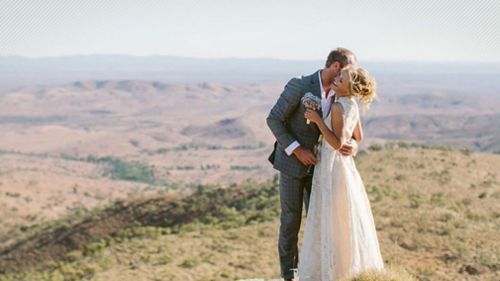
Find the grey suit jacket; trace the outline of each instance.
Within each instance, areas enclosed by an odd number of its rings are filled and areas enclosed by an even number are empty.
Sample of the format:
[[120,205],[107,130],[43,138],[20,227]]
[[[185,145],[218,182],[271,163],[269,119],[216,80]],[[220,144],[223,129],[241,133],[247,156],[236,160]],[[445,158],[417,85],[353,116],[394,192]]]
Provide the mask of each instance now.
[[[306,119],[304,116],[305,108],[301,101],[305,93],[310,92],[317,96],[321,99],[320,84],[318,71],[310,75],[291,79],[286,85],[277,102],[271,110],[267,118],[267,124],[276,138],[277,142],[275,145],[274,157],[270,157],[274,168],[291,176],[298,177],[306,176],[308,167],[303,165],[294,155],[288,156],[284,150],[292,143],[297,140],[302,147],[312,150],[318,139],[320,132],[318,128],[314,123],[306,124]],[[320,109],[320,115],[322,114]]]

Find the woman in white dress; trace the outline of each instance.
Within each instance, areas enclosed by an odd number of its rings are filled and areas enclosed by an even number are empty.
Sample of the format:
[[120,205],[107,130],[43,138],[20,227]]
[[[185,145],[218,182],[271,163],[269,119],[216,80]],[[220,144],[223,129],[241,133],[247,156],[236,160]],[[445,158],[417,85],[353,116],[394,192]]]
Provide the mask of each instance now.
[[319,159],[314,171],[310,202],[306,220],[303,243],[300,251],[298,268],[300,281],[331,281],[345,278],[364,270],[372,269],[383,270],[384,265],[380,252],[376,231],[368,197],[352,156],[344,156],[337,150],[355,134],[358,141],[362,136],[361,129],[358,124],[359,114],[357,99],[363,104],[369,106],[375,95],[375,81],[365,70],[351,65],[344,68],[334,82],[332,87],[336,94],[336,101],[332,106],[330,113],[324,120],[313,110],[306,111],[305,117],[315,123],[321,131],[322,137]]

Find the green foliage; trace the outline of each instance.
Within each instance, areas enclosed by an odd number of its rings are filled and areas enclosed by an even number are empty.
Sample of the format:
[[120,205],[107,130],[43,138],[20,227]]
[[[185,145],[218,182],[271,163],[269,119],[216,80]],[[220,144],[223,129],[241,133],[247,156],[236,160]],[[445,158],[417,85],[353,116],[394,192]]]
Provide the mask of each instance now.
[[199,216],[195,220],[203,224],[210,225],[217,228],[225,229],[243,226],[248,224],[268,221],[276,218],[279,213],[279,182],[276,178],[271,184],[260,185],[252,182],[248,182],[242,186],[230,187],[226,189],[222,189],[217,186],[200,186],[190,199],[183,204],[180,204],[170,210],[171,214],[178,217],[186,217],[188,213]]
[[117,180],[121,180],[139,182],[151,184],[166,184],[163,182],[158,180],[155,176],[154,169],[150,165],[146,165],[137,161],[129,162],[109,156],[102,157],[98,157],[90,155],[84,158],[81,158],[74,156],[63,154],[62,153],[61,158],[68,160],[79,161],[83,161],[93,163],[106,165],[103,174],[103,175],[111,178]]
[[248,171],[257,170],[261,168],[258,166],[247,166],[235,165],[231,165],[230,168],[232,170],[244,171]]
[[260,142],[256,145],[248,145],[244,144],[236,145],[229,147],[223,146],[216,144],[207,144],[190,142],[190,143],[181,144],[175,147],[169,148],[160,148],[155,150],[151,150],[145,149],[140,151],[149,155],[164,154],[170,151],[177,151],[175,152],[185,151],[205,149],[213,151],[224,150],[255,150],[260,149],[266,147],[266,145],[264,142]]
[[[498,270],[498,257],[490,242],[494,240],[495,224],[500,217],[500,212],[483,207],[496,203],[500,196],[496,172],[464,175],[484,164],[480,156],[449,152],[444,148],[426,147],[422,145],[398,143],[390,147],[384,145],[380,152],[368,153],[358,158],[361,175],[365,178],[366,190],[370,199],[386,266],[393,262],[405,262],[409,271],[421,280],[458,280],[466,280],[473,271],[485,280]],[[0,276],[0,280],[90,280],[97,273],[124,267],[133,270],[151,266],[164,266],[167,272],[165,276],[146,276],[152,280],[175,280],[175,274],[188,272],[200,280],[233,280],[244,272],[246,263],[250,267],[265,259],[276,259],[272,254],[258,252],[254,258],[244,257],[249,251],[241,245],[256,240],[274,245],[279,224],[279,175],[272,180],[262,184],[247,182],[226,186],[214,185],[191,186],[184,184],[170,184],[165,189],[191,189],[193,193],[174,201],[150,200],[138,202],[115,201],[101,210],[102,220],[106,218],[106,214],[127,214],[124,218],[139,221],[131,227],[129,223],[107,237],[99,237],[83,249],[70,252],[56,265],[38,270],[32,275],[12,275]],[[358,281],[401,280],[416,280],[408,274],[393,273],[391,268],[385,273],[364,273],[350,279]],[[54,231],[54,226],[44,230],[40,227],[25,227],[18,225],[25,233]],[[223,263],[223,259],[242,259],[233,263]],[[190,243],[201,249],[185,248]],[[212,169],[212,167],[197,166],[196,169]],[[71,225],[65,228],[67,234],[72,230]],[[217,266],[217,272],[207,272]],[[443,272],[444,267],[455,269]],[[258,224],[273,221],[264,226]]]
[[415,209],[420,207],[424,201],[424,196],[421,194],[417,192],[418,193],[412,193],[408,195],[408,196],[410,203],[410,208],[415,208]]
[[173,259],[172,255],[168,254],[163,254],[165,255],[160,256],[158,260],[158,265],[165,265],[170,263],[174,260]]
[[135,147],[139,147],[139,141],[138,141],[134,139],[130,139],[129,142],[131,145]]
[[90,244],[88,245],[87,246],[83,254],[86,256],[94,256],[96,253],[109,246],[110,244],[111,239],[109,238],[103,238],[98,241]]
[[189,258],[185,260],[184,260],[181,265],[182,267],[190,269],[195,267],[201,262],[198,259],[194,258]]
[[258,149],[263,148],[267,145],[266,144],[262,142],[260,142],[256,145],[237,145],[230,148],[233,150],[254,150]]
[[491,271],[496,272],[500,269],[500,257],[497,252],[497,254],[482,250],[478,250],[478,252],[475,256],[474,259],[480,264],[490,269]]
[[394,178],[396,181],[403,181],[407,178],[402,174],[399,174],[397,173]]
[[106,163],[111,166],[105,170],[104,175],[109,176],[113,179],[122,180],[141,182],[151,184],[155,184],[156,180],[153,169],[149,166],[143,164],[139,162],[133,162],[129,163],[121,160],[108,157],[100,158],[98,161]]
[[469,149],[465,148],[463,149],[461,149],[460,152],[465,155],[467,156],[471,156],[469,155],[473,152]]
[[6,194],[5,192],[6,196],[12,197],[14,198],[18,198],[20,197],[20,193],[16,192],[6,192]]
[[371,151],[378,151],[382,150],[382,146],[379,144],[374,144],[370,145],[368,149]]
[[124,228],[118,231],[118,233],[113,238],[119,241],[128,240],[135,238],[139,238],[156,239],[160,236],[170,234],[171,230],[169,228],[149,226],[132,226],[134,227]]
[[88,212],[87,208],[80,202],[74,202],[72,206],[67,206],[66,209],[73,214],[78,217]]
[[206,165],[200,165],[200,169],[203,170],[210,170],[219,169],[220,167],[220,165],[216,164],[208,164]]
[[446,184],[451,182],[451,175],[449,170],[448,169],[444,169],[440,172],[432,171],[429,175],[434,178],[437,179],[440,184]]
[[194,166],[190,165],[187,165],[183,166],[176,166],[176,169],[179,170],[194,170],[195,168]]
[[431,276],[435,275],[436,271],[434,267],[430,266],[426,266],[426,267],[419,269],[419,275],[427,277],[431,277]]
[[444,205],[446,201],[445,198],[445,194],[442,192],[432,193],[430,201],[433,206],[442,206]]
[[367,185],[366,188],[367,193],[371,202],[377,202],[382,201],[385,197],[389,197],[393,199],[396,199],[400,197],[400,192],[392,187],[388,185],[379,186],[373,185]]
[[[88,264],[72,263],[59,262],[55,266],[53,270],[49,271],[44,271],[41,277],[41,280],[46,281],[71,281],[88,280],[92,278],[95,274],[101,270],[97,265]],[[0,280],[4,281],[11,280],[20,280],[18,275],[12,275],[0,276]],[[32,280],[27,277],[29,279],[21,279],[24,280]]]

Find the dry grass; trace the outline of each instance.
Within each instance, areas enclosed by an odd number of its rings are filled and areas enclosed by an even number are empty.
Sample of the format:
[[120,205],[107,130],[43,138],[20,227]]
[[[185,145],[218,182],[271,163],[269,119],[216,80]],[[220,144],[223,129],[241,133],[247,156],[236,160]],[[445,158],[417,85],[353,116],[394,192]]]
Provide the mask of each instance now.
[[344,281],[417,281],[417,279],[402,268],[391,266],[393,267],[386,268],[382,271],[368,271],[362,272]]
[[[358,167],[363,178],[372,204],[383,257],[386,265],[390,269],[387,274],[365,273],[351,280],[410,280],[415,275],[417,280],[499,280],[500,248],[498,233],[500,226],[500,214],[497,207],[500,199],[500,172],[497,165],[500,160],[500,155],[473,153],[442,148],[425,149],[401,144],[400,147],[383,147],[379,150],[361,154],[357,158]],[[70,280],[229,280],[259,278],[279,278],[277,243],[279,219],[264,222],[252,222],[243,226],[217,227],[223,222],[187,224],[173,231],[167,229],[140,227],[137,235],[104,240],[88,246],[94,251],[76,251],[69,253],[64,261],[47,265],[17,274],[0,276],[0,281]],[[407,271],[398,271],[399,266]]]
[[34,227],[70,214],[83,214],[90,210],[109,203],[114,200],[134,197],[138,194],[148,194],[155,193],[160,189],[164,189],[164,186],[154,186],[146,182],[133,181],[113,178],[113,175],[106,175],[107,163],[101,163],[86,161],[79,161],[40,154],[16,153],[0,152],[0,245],[11,242],[12,238],[23,236],[29,228]]

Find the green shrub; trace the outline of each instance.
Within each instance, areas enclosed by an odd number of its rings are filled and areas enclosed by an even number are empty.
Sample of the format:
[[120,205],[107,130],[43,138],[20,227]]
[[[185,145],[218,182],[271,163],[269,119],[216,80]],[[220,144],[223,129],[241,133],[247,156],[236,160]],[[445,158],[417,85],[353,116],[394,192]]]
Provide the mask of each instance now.
[[368,149],[371,151],[378,151],[382,150],[382,146],[379,144],[374,144],[370,145]]
[[[104,157],[98,157],[90,155],[85,158],[76,158],[80,161],[82,161],[106,165],[103,175],[111,178],[117,180],[122,180],[140,182],[144,183],[153,184],[158,183],[155,176],[153,168],[151,166],[143,164],[137,161],[128,162],[108,156]],[[69,156],[62,156],[67,158]]]
[[193,268],[197,266],[200,262],[195,258],[189,258],[185,260],[184,260],[181,266],[185,268]]
[[418,193],[411,193],[413,194],[409,194],[410,208],[415,208],[415,209],[420,207],[424,201],[424,196]]

